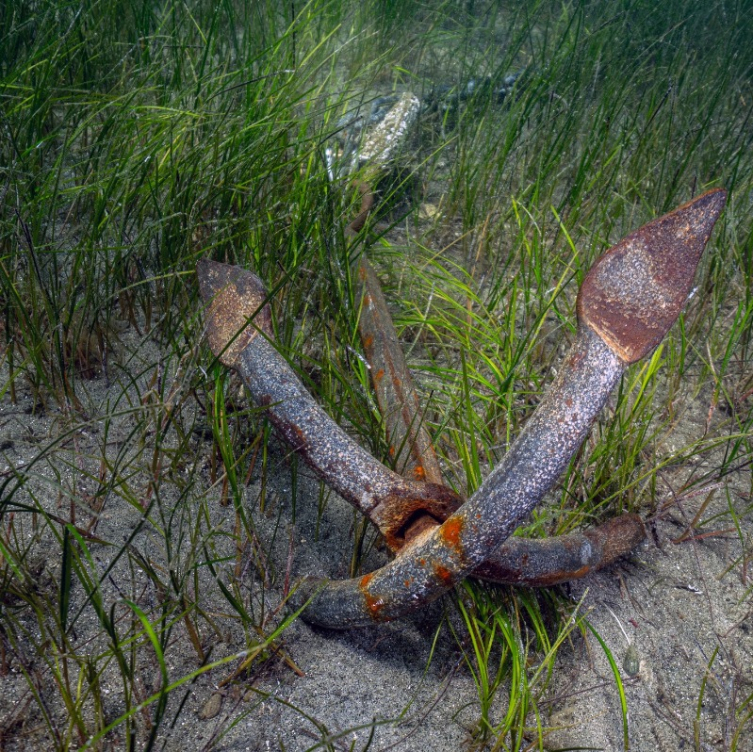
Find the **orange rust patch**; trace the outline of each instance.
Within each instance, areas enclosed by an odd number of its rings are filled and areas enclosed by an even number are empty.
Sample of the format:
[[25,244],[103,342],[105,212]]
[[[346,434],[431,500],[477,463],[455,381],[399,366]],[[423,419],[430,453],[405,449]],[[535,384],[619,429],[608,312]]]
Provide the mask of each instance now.
[[441,526],[439,531],[440,535],[449,547],[457,549],[460,545],[460,539],[464,526],[464,522],[462,518],[457,516],[448,518]]
[[439,564],[435,563],[433,567],[435,576],[445,585],[450,586],[453,582],[453,575],[451,571],[445,567]]
[[370,307],[372,304],[372,296],[368,294],[365,294],[363,298],[363,303],[365,307]]
[[359,581],[359,588],[363,595],[367,611],[375,622],[379,620],[380,613],[386,603],[383,598],[374,595],[366,589],[373,577],[373,572],[362,577]]
[[591,570],[590,566],[586,565],[576,570],[557,570],[531,579],[527,579],[527,581],[538,587],[546,587],[556,585],[568,580],[581,578],[588,574]]
[[306,435],[302,429],[298,425],[293,425],[292,428],[300,443],[300,445],[293,448],[298,449],[303,446],[307,445],[307,439]]
[[363,340],[363,344],[366,349],[370,348],[373,344],[373,336],[371,335],[367,335]]
[[385,604],[384,600],[367,592],[364,592],[364,596],[366,604],[366,607],[374,621],[379,621],[379,615]]
[[368,587],[368,583],[369,584],[373,577],[373,573],[370,573],[363,576],[362,577],[359,582],[359,586],[362,590]]
[[426,471],[422,465],[418,464],[414,468],[413,472],[416,479],[424,481],[426,477]]
[[373,378],[376,386],[379,382],[383,378],[385,373],[384,369],[380,369],[374,374]]

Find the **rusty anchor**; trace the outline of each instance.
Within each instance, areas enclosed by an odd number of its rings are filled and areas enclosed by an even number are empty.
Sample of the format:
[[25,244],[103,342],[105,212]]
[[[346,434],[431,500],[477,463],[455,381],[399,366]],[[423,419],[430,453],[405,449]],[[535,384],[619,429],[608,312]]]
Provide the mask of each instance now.
[[[313,597],[303,616],[310,622],[337,629],[395,619],[440,596],[468,574],[479,574],[493,580],[548,584],[559,574],[556,565],[538,582],[529,582],[521,572],[520,562],[537,558],[520,549],[528,544],[518,539],[502,544],[551,487],[581,442],[625,367],[651,352],[670,328],[687,300],[700,256],[726,200],[726,192],[717,188],[632,233],[598,260],[587,276],[578,295],[579,334],[553,386],[497,468],[465,504],[444,485],[407,480],[384,467],[346,436],[313,400],[272,345],[262,285],[252,273],[207,261],[199,263],[200,292],[209,305],[207,331],[211,347],[225,364],[238,369],[257,404],[267,405],[274,425],[328,483],[374,521],[398,556],[383,568],[358,579],[338,582],[308,581],[298,591],[299,600]],[[570,535],[570,560],[563,554],[561,565],[576,575],[589,567],[589,556],[611,556],[598,548],[613,539],[607,525],[588,534]],[[406,542],[406,533],[418,515],[432,520]],[[545,543],[534,547],[545,559],[558,558],[560,548],[547,557]],[[635,519],[627,526],[635,538]]]

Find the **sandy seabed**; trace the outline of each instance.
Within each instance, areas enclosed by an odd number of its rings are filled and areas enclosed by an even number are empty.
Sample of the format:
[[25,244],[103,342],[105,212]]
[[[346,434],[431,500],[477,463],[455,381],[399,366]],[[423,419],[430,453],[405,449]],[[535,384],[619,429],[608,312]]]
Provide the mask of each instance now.
[[[472,732],[479,718],[477,688],[445,620],[458,618],[445,600],[410,619],[360,630],[328,633],[297,620],[283,633],[280,643],[299,671],[275,657],[238,683],[218,686],[238,662],[214,670],[170,694],[172,712],[186,699],[174,727],[163,723],[156,748],[171,750],[364,750],[420,750],[453,751],[473,746]],[[749,506],[750,470],[745,468],[720,480],[702,516],[718,534],[677,544],[708,494],[681,497],[651,526],[648,540],[628,560],[562,588],[587,617],[618,662],[638,659],[637,675],[621,666],[629,714],[628,732],[631,750],[728,749],[738,722],[734,708],[753,691],[753,642],[750,594],[751,576],[738,532],[729,532],[728,504],[737,507],[746,544],[753,535]],[[230,562],[217,561],[214,575],[198,562],[199,605],[218,628],[214,631],[199,619],[202,642],[212,661],[244,649],[244,636],[216,582],[234,578],[233,508],[220,505],[220,487],[209,482],[212,443],[197,429],[182,467],[194,478],[190,493],[181,495],[167,479],[160,493],[161,517],[152,506],[150,525],[139,507],[110,492],[96,512],[86,505],[103,452],[122,467],[140,467],[129,483],[148,487],[149,430],[142,431],[146,445],[133,438],[138,413],[125,408],[144,406],[159,353],[150,339],[127,334],[131,379],[85,381],[85,422],[56,411],[33,409],[30,395],[20,388],[17,404],[0,406],[0,441],[5,459],[4,472],[21,470],[55,441],[45,460],[32,464],[27,484],[13,499],[30,501],[61,517],[69,513],[69,498],[54,489],[76,489],[78,524],[96,517],[96,536],[117,544],[130,539],[132,548],[157,565],[165,560],[165,541],[157,528],[168,524],[185,536],[174,535],[173,545],[188,548],[190,523],[205,513],[201,535]],[[354,511],[333,494],[320,514],[320,484],[300,465],[296,503],[291,502],[289,459],[280,445],[274,443],[265,512],[253,511],[255,532],[269,577],[265,587],[248,564],[237,587],[255,613],[271,613],[280,604],[286,582],[305,574],[347,577],[353,550]],[[545,749],[624,749],[624,733],[618,691],[604,651],[593,637],[575,632],[559,652],[551,681],[539,704],[541,725],[554,729],[545,738]],[[0,726],[5,750],[42,749],[45,729],[19,664],[11,658],[0,696]],[[136,597],[142,610],[159,609],[159,596],[144,573],[122,556],[101,584],[107,605]],[[16,514],[15,525],[28,539],[40,589],[53,592],[59,583],[60,561],[46,553],[61,550],[48,527]],[[183,624],[177,624],[164,651],[171,681],[198,669],[197,657]],[[79,652],[97,655],[108,646],[92,610],[87,609],[70,632]],[[666,502],[689,476],[712,468],[717,458],[710,454],[662,472]],[[709,407],[700,397],[678,420],[678,446],[704,433]],[[100,678],[107,717],[122,713],[122,681],[112,661]],[[145,697],[160,688],[158,663],[146,657],[136,671]],[[90,544],[97,570],[106,572],[118,547]],[[384,564],[387,554],[372,546],[363,562],[363,572]],[[260,482],[255,478],[244,491],[248,510],[258,510]],[[27,608],[13,617],[39,639],[37,622]],[[507,706],[506,686],[494,698],[492,718],[503,716]],[[70,613],[76,613],[86,597],[81,587],[74,586]],[[745,728],[737,749],[753,751],[753,732]],[[27,650],[28,666],[44,675],[44,662]],[[50,712],[64,715],[58,696],[49,688]],[[126,741],[115,731],[103,748],[120,749]]]

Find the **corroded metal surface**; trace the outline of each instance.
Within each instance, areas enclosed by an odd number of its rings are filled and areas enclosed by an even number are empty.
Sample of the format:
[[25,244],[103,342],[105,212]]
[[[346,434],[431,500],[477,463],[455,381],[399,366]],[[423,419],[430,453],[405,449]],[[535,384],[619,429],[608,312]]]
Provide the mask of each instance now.
[[623,514],[593,528],[565,535],[542,539],[509,538],[496,553],[473,571],[472,576],[496,583],[532,587],[547,587],[579,578],[610,565],[633,550],[646,536],[644,524],[638,514]]
[[369,261],[362,256],[357,275],[362,287],[362,304],[359,320],[359,331],[371,372],[373,386],[385,425],[395,465],[404,476],[437,484],[443,483],[440,467],[430,438],[423,425],[419,401],[377,276]]
[[[213,350],[229,365],[240,369],[257,404],[269,406],[270,416],[279,433],[325,481],[371,519],[383,533],[391,549],[396,552],[420,534],[441,524],[463,501],[451,491],[423,483],[401,482],[400,478],[362,450],[315,403],[281,355],[264,339],[271,336],[269,307],[259,308],[267,296],[259,278],[241,269],[205,260],[199,266],[202,294],[210,303],[208,311],[208,335]],[[609,564],[638,542],[639,522],[608,523],[593,531],[539,541],[510,540],[472,575],[496,582],[534,586],[564,581]],[[396,373],[391,377],[385,376],[381,383],[390,387],[379,391],[380,403],[395,404],[396,397],[392,390],[405,382],[414,390],[395,336],[393,345],[401,363],[395,363],[388,356],[372,354],[372,363],[389,363]],[[391,422],[399,432],[401,421],[410,428],[418,409],[417,396],[413,407],[402,392],[397,391],[402,407]],[[389,337],[379,327],[392,327],[384,300],[376,308],[385,320],[367,330],[383,344],[374,346],[378,354]],[[416,456],[424,467],[426,455],[434,458],[434,477],[442,479],[429,437],[424,435],[426,450]],[[242,359],[231,348],[243,336],[244,350]],[[265,335],[249,349],[257,325]],[[378,283],[374,280],[365,288],[381,295]],[[391,439],[401,445],[406,437]]]
[[[392,563],[359,579],[339,582],[306,581],[297,592],[298,601],[313,598],[303,615],[308,621],[332,628],[346,628],[394,619],[436,598],[491,557],[490,567],[506,582],[505,566],[514,578],[521,576],[521,558],[538,556],[547,546],[532,551],[530,543],[509,543],[506,551],[493,555],[550,488],[580,444],[626,365],[651,352],[678,316],[690,290],[697,261],[726,199],[723,191],[712,191],[632,234],[600,259],[586,277],[578,298],[579,335],[551,389],[501,462],[467,503],[449,515],[461,500],[441,485],[405,481],[362,450],[320,409],[267,338],[262,285],[251,273],[209,264],[200,268],[202,296],[210,303],[208,330],[211,347],[223,361],[239,370],[257,403],[268,407],[275,427],[336,490],[376,523],[394,550],[404,549]],[[578,576],[644,534],[638,520],[624,519],[591,534],[576,536],[556,554],[563,557],[556,568]],[[428,515],[431,521],[406,541],[406,531],[415,518]],[[541,584],[551,584],[551,571]],[[614,525],[621,526],[622,534],[615,534]]]
[[221,362],[229,367],[235,367],[241,352],[261,330],[268,336],[272,336],[270,308],[265,304],[266,290],[258,277],[238,267],[204,259],[197,263],[197,273],[202,299],[209,304],[206,316],[206,335],[211,349]]
[[[714,190],[636,232],[598,261],[583,284],[578,301],[579,335],[549,392],[501,462],[472,497],[438,528],[425,530],[407,546],[395,560],[379,570],[358,579],[327,583],[310,579],[303,582],[297,594],[298,603],[312,599],[303,615],[308,622],[331,628],[347,628],[391,620],[415,610],[441,595],[490,557],[549,490],[579,446],[627,364],[647,355],[661,340],[684,307],[701,252],[724,205],[726,193]],[[651,304],[660,307],[653,317],[648,314]],[[682,294],[673,292],[675,283]]]
[[598,333],[626,363],[632,363],[644,357],[658,345],[684,305],[691,290],[697,265],[726,199],[726,191],[716,188],[633,232],[606,253],[588,273],[581,287],[578,298],[578,314],[580,321]]

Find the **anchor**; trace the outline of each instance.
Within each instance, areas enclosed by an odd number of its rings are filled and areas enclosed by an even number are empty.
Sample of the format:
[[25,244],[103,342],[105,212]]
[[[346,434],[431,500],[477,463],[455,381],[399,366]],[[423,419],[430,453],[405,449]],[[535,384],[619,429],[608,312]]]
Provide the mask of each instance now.
[[393,434],[408,442],[413,451],[408,478],[390,470],[349,437],[312,398],[275,346],[264,284],[249,270],[202,259],[197,267],[201,295],[206,304],[206,335],[211,349],[221,362],[239,373],[255,403],[265,409],[276,431],[331,488],[372,521],[396,556],[389,564],[362,577],[338,582],[307,577],[295,592],[296,603],[307,604],[302,616],[309,623],[340,630],[402,618],[438,598],[468,576],[515,584],[548,585],[588,574],[627,553],[646,535],[639,516],[627,513],[589,531],[542,540],[509,539],[513,532],[549,491],[579,447],[626,367],[652,353],[675,322],[689,297],[700,257],[727,199],[724,189],[713,189],[633,232],[597,260],[582,282],[577,301],[578,334],[554,382],[500,463],[466,502],[443,483],[429,439],[420,425],[417,399],[375,273],[364,257],[357,271],[363,287],[364,304],[360,327],[373,375],[391,369],[386,388],[376,384],[376,394]]

